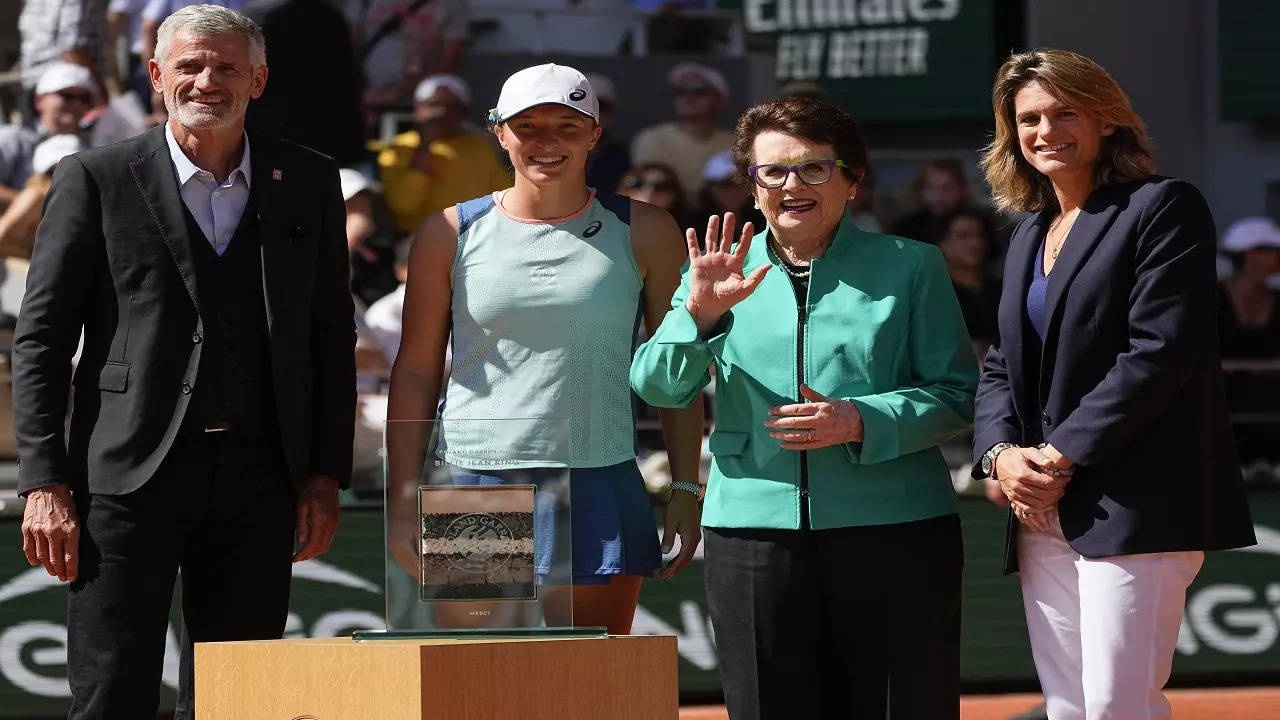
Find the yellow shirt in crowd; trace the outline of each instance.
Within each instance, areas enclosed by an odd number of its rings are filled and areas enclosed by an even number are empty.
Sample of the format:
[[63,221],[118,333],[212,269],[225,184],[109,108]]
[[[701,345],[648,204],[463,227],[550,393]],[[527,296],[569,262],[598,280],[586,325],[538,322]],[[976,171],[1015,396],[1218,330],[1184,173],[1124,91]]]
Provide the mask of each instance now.
[[401,231],[410,232],[416,229],[431,215],[455,204],[512,186],[511,175],[500,161],[487,133],[470,133],[432,142],[429,147],[429,173],[414,167],[413,158],[421,143],[419,131],[411,130],[397,136],[378,153],[379,172],[385,199]]

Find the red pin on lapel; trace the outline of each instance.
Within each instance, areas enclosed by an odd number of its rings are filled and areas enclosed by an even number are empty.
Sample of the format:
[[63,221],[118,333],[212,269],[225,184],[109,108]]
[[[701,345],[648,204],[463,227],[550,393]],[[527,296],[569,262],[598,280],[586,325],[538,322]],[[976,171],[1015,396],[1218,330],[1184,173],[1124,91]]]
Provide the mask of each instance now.
[[278,169],[273,169],[272,174],[273,179],[278,181],[282,179],[282,170]]

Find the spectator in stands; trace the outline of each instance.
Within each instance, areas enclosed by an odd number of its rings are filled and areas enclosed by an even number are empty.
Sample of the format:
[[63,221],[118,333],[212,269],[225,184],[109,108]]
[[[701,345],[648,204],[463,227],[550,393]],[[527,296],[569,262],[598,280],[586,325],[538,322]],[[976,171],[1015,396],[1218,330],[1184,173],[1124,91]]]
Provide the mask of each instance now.
[[36,147],[43,138],[55,135],[79,133],[82,119],[96,101],[95,84],[90,70],[84,66],[66,62],[55,62],[46,66],[35,87],[35,106],[38,118],[34,127],[15,125],[0,126],[0,212],[8,205],[25,185],[32,172],[32,160]]
[[673,167],[690,204],[694,202],[697,189],[701,186],[702,174],[708,160],[717,153],[732,149],[733,133],[716,125],[716,114],[729,100],[729,87],[723,75],[715,69],[697,63],[687,62],[674,66],[667,76],[675,97],[674,104],[675,120],[650,127],[637,134],[631,146],[632,161],[637,165],[648,163],[662,163]]
[[[247,118],[248,130],[275,134],[333,157],[340,167],[366,166],[372,161],[365,145],[363,114],[360,109],[361,71],[352,47],[348,26],[342,14],[325,0],[258,0],[247,7],[245,12],[259,24],[266,40],[271,77],[262,96],[250,105]],[[319,96],[327,99],[325,112],[316,112],[312,101]]]
[[391,105],[407,101],[414,89],[423,78],[433,75],[456,73],[464,44],[468,35],[470,18],[467,0],[345,0],[345,14],[351,29],[356,57],[362,61],[364,78],[364,107],[368,113],[376,113]]
[[395,289],[399,282],[393,272],[395,233],[389,227],[388,214],[383,203],[378,186],[357,170],[344,168],[339,171],[346,212],[346,236],[351,259],[351,285],[354,295],[367,305],[372,303]]
[[52,183],[52,175],[57,163],[63,158],[84,148],[82,140],[75,134],[52,135],[43,141],[35,148],[32,159],[32,174],[23,188],[0,216],[0,256],[30,259],[36,231],[41,217],[44,200]]
[[[398,353],[401,337],[404,299],[408,273],[408,258],[413,239],[407,238],[396,244],[395,255],[395,277],[400,284],[394,290],[370,305],[364,315],[364,322],[376,337],[379,345],[388,363],[393,364]],[[446,357],[444,364],[446,374],[450,365],[449,349],[446,345]]]
[[596,147],[588,157],[587,174],[587,185],[605,193],[612,192],[618,185],[623,176],[632,166],[629,147],[609,131],[616,102],[616,90],[611,80],[602,74],[586,73],[588,80],[597,94],[600,105],[600,126],[602,130],[601,138]]
[[142,48],[141,59],[144,63],[154,57],[158,29],[161,23],[169,16],[178,10],[191,5],[206,4],[216,5],[239,11],[244,8],[249,0],[146,0],[141,13],[142,19],[140,30]]
[[847,206],[852,218],[858,227],[869,232],[880,233],[884,231],[879,218],[875,211],[876,199],[876,191],[875,176],[873,171],[869,166],[866,173],[856,192],[849,200]]
[[891,229],[891,234],[920,241],[929,242],[940,236],[942,219],[970,202],[970,195],[962,164],[954,158],[936,158],[925,164],[915,182],[915,192],[922,204],[916,211],[899,220]]
[[463,79],[454,75],[436,75],[424,79],[414,93],[414,119],[416,128],[397,136],[381,150],[377,159],[386,201],[395,216],[398,228],[405,233],[416,230],[426,218],[458,202],[487,194],[510,185],[511,177],[500,161],[488,134],[477,129],[471,129],[466,122],[471,104],[471,91]]
[[1000,285],[986,275],[988,257],[995,240],[995,232],[986,213],[969,208],[960,208],[941,219],[939,234],[931,241],[937,244],[943,255],[952,281],[977,359],[981,361],[998,336],[996,320],[1000,297]]
[[738,218],[739,223],[751,222],[756,229],[765,227],[763,214],[755,207],[755,203],[743,180],[738,178],[731,151],[724,151],[713,156],[708,161],[703,172],[703,184],[699,192],[697,205],[684,222],[694,228],[704,227],[709,217],[731,212]]
[[[109,53],[109,70],[106,79],[109,88],[113,85],[121,90],[133,88],[139,92],[139,97],[148,98],[150,91],[142,61],[144,47],[142,33],[142,12],[148,0],[108,0],[107,14]],[[123,53],[121,45],[125,46]]]
[[48,68],[59,61],[77,64],[88,68],[96,79],[93,85],[100,85],[99,80],[107,74],[106,0],[25,0],[19,17],[18,29],[21,40],[21,53],[20,60],[23,89],[31,91]]
[[659,163],[650,162],[642,164],[628,171],[622,178],[617,187],[617,194],[648,203],[667,211],[676,219],[678,225],[683,225],[689,221],[684,192],[675,171],[669,166]]
[[1280,229],[1270,218],[1255,217],[1236,221],[1222,236],[1222,248],[1232,256],[1235,273],[1220,284],[1219,327],[1223,356],[1233,358],[1280,358],[1280,292],[1269,286],[1268,279],[1280,274]]

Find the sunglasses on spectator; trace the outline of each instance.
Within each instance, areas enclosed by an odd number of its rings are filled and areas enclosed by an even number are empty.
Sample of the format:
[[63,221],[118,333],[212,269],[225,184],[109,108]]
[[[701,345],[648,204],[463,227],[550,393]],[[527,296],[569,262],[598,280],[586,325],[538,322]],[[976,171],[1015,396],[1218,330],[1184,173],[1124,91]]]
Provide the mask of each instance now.
[[697,86],[679,87],[674,88],[674,94],[678,97],[704,97],[714,95],[718,93],[712,88],[708,86]]
[[845,161],[829,159],[821,160],[808,160],[795,165],[775,164],[756,165],[748,167],[748,173],[758,186],[765,189],[775,189],[783,187],[787,182],[791,173],[795,173],[802,182],[808,185],[820,185],[830,180],[835,167],[849,168]]
[[627,178],[624,182],[624,186],[630,190],[637,190],[648,189],[657,192],[674,192],[676,188],[674,183],[667,180],[651,181],[640,178]]
[[64,102],[78,102],[87,105],[92,103],[93,96],[91,92],[83,90],[61,90],[56,93]]

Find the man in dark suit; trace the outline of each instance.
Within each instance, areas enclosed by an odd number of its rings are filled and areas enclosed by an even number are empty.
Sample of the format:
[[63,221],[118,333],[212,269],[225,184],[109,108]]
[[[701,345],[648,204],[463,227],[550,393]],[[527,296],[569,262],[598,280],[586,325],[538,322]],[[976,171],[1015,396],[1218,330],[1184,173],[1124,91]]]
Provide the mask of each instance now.
[[[336,165],[324,156],[285,142],[243,133],[245,108],[268,80],[262,36],[254,22],[231,10],[202,4],[180,10],[162,24],[150,74],[169,111],[168,124],[125,142],[68,157],[57,169],[37,238],[14,344],[15,428],[21,457],[20,489],[28,498],[23,530],[27,558],[69,583],[68,656],[73,718],[152,718],[156,712],[168,614],[176,575],[182,572],[184,629],[193,642],[270,638],[282,635],[288,606],[290,564],[325,552],[338,524],[337,490],[349,480],[354,416],[353,310],[348,288],[343,206]],[[72,382],[68,369],[83,329],[83,351]],[[68,394],[75,405],[64,441]]]

